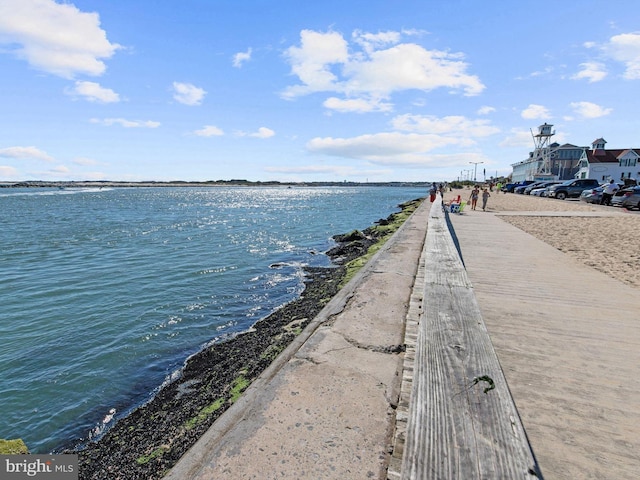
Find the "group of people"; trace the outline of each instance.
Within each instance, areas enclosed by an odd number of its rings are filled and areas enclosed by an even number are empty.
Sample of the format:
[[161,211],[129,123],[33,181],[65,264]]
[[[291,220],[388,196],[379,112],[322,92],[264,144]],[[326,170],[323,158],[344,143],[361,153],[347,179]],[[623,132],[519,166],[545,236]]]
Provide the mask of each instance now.
[[[470,195],[469,200],[470,205],[472,210],[476,210],[478,199],[482,196],[482,208],[485,212],[488,200],[491,195],[488,188],[484,188],[481,193],[480,185],[475,185]],[[430,195],[430,201],[434,202],[438,193],[444,197],[445,186],[442,184],[436,185],[434,182],[431,186],[429,193]]]
[[446,184],[442,183],[437,184],[433,183],[432,184],[430,190],[430,202],[434,202],[438,193],[443,197],[444,197],[444,191],[446,190],[447,186]]
[[488,188],[484,188],[481,193],[479,185],[475,185],[471,192],[469,200],[471,205],[471,210],[476,210],[478,200],[481,194],[482,198],[482,210],[486,212],[486,208],[488,200],[491,195],[489,192]]

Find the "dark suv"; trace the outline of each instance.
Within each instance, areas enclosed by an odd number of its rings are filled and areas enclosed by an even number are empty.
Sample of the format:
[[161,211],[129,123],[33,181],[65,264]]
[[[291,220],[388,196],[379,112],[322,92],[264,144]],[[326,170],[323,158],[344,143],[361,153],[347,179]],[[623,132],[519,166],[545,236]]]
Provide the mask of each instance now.
[[547,197],[563,200],[566,198],[578,198],[584,189],[590,189],[599,187],[599,183],[598,180],[592,179],[579,179],[575,180],[570,180],[560,184],[549,186]]

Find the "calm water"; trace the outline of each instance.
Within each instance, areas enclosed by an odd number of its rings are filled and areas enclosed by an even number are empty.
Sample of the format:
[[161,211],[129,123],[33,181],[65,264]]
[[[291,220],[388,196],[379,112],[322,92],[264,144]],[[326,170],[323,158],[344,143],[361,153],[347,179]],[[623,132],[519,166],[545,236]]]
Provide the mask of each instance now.
[[[396,205],[425,195],[424,189],[393,187],[303,188],[158,188],[53,190],[0,188],[0,438],[22,438],[33,453],[48,452],[96,436],[111,422],[150,398],[156,389],[181,367],[187,357],[211,342],[245,329],[302,292],[302,265],[329,266],[328,258],[322,254],[332,245],[331,235],[369,226],[376,220],[399,210]],[[285,265],[280,268],[269,268],[276,263]]]

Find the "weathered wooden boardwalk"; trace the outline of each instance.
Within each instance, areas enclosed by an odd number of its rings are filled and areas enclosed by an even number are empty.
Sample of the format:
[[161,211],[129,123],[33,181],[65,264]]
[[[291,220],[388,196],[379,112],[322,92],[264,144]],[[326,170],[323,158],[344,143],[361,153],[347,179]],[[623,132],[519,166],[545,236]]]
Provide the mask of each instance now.
[[401,405],[396,446],[389,472],[389,479],[465,479],[476,478],[505,479],[542,478],[484,323],[470,283],[450,232],[438,197],[431,208],[419,276],[413,292],[421,295],[422,312],[414,326],[410,311],[408,330],[416,328],[415,348],[408,348]]
[[[500,219],[498,214],[470,210],[463,215],[452,215],[451,220],[478,303],[533,449],[546,480],[575,479],[629,480],[640,478],[640,291],[580,263],[563,253]],[[619,210],[611,209],[611,215],[620,215]],[[566,215],[579,216],[580,212],[567,212]],[[638,249],[630,244],[620,248]]]

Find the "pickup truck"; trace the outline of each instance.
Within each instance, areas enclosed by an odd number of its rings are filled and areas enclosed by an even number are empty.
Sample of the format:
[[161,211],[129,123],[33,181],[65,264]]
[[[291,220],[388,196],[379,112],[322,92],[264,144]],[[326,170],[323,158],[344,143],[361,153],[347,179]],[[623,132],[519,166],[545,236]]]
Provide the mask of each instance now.
[[569,180],[559,184],[553,185],[548,188],[547,196],[551,198],[556,198],[562,200],[569,198],[579,198],[583,190],[596,188],[599,187],[599,182],[595,179],[579,179],[575,180]]

